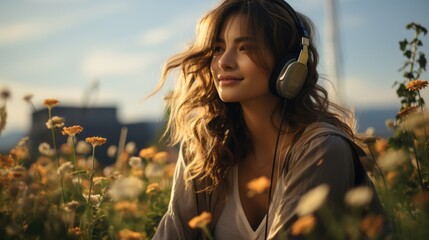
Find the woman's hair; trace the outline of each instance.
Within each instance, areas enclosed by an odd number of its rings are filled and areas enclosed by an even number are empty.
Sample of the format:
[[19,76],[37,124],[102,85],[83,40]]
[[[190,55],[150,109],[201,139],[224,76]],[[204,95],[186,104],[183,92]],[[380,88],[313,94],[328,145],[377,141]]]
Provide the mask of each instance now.
[[[215,41],[227,19],[231,16],[238,14],[244,17],[243,32],[255,39],[256,49],[261,49],[261,45],[269,48],[274,58],[275,63],[286,56],[300,49],[300,34],[293,19],[281,0],[225,0],[217,7],[206,14],[199,22],[196,39],[185,51],[170,58],[166,63],[157,89],[161,88],[170,73],[175,69],[179,70],[176,88],[166,97],[167,109],[169,114],[166,131],[164,136],[168,136],[172,145],[181,143],[183,156],[186,162],[185,179],[188,183],[194,180],[200,181],[204,179],[209,180],[206,190],[210,191],[223,181],[233,165],[245,157],[250,150],[251,142],[242,114],[239,103],[225,103],[219,98],[210,69]],[[296,97],[286,102],[286,110],[285,119],[294,138],[298,138],[307,124],[319,121],[327,122],[336,126],[353,138],[353,131],[341,118],[350,116],[345,110],[336,105],[329,102],[326,90],[317,84],[319,76],[316,70],[319,56],[312,41],[313,32],[313,25],[309,19],[303,15],[298,13],[310,34],[310,41],[308,67],[308,74],[302,89]],[[270,70],[265,62],[261,51],[251,51],[250,55],[251,59],[265,70]],[[281,111],[282,105],[277,110]]]

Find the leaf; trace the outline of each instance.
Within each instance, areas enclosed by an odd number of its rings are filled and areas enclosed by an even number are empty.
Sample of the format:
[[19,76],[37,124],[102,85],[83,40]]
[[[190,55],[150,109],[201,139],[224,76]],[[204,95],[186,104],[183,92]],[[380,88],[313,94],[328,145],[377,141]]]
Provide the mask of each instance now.
[[86,172],[86,170],[79,170],[81,171],[76,171],[71,174],[75,176],[76,175],[78,175],[85,174]]
[[404,51],[405,50],[408,43],[408,42],[405,38],[404,40],[399,42],[401,52],[402,51]]
[[408,59],[411,58],[412,52],[409,50],[408,50],[404,52],[404,54]]
[[426,71],[426,67],[427,61],[425,57],[425,54],[424,53],[420,53],[419,58],[417,61],[419,64],[420,68]]

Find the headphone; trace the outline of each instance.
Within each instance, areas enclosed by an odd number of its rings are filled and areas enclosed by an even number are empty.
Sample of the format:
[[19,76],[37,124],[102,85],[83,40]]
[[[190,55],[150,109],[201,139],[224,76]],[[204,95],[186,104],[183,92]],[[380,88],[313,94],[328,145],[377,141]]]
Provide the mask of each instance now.
[[280,1],[285,4],[278,4],[284,7],[293,19],[296,27],[300,35],[301,40],[299,54],[296,52],[288,55],[280,60],[274,69],[270,79],[270,91],[275,95],[287,99],[292,99],[299,93],[306,79],[307,75],[308,48],[310,44],[310,40],[309,33],[304,24],[295,11],[286,1]]

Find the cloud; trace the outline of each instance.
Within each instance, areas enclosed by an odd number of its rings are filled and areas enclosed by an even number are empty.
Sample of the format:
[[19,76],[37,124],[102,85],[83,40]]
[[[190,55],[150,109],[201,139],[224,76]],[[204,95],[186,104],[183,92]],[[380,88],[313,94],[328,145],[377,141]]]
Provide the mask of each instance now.
[[138,43],[144,46],[150,46],[163,44],[176,38],[176,42],[183,40],[183,37],[176,37],[181,34],[185,34],[189,36],[193,36],[192,34],[196,24],[196,20],[200,17],[193,12],[186,12],[178,15],[172,16],[169,22],[163,25],[160,25],[153,28],[145,31],[138,35]]
[[355,76],[346,76],[343,84],[345,93],[344,95],[349,102],[353,105],[358,106],[383,106],[392,105],[392,103],[399,102],[394,89],[389,87],[389,85],[386,86],[385,82],[375,79],[371,79],[371,77]]
[[4,46],[36,40],[48,36],[65,29],[77,25],[82,24],[88,21],[114,14],[123,11],[127,6],[118,2],[93,6],[81,10],[60,15],[52,14],[48,17],[40,19],[29,19],[0,25],[0,46]]
[[84,59],[82,63],[82,71],[84,76],[90,78],[99,77],[122,76],[128,76],[138,74],[142,74],[144,70],[151,62],[155,62],[159,61],[157,56],[153,54],[147,53],[137,53],[121,52],[109,50],[98,50],[88,54]]

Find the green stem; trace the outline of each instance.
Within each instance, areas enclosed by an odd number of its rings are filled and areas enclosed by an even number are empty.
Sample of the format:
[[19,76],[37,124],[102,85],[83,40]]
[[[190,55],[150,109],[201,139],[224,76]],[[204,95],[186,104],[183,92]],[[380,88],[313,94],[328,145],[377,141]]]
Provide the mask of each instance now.
[[90,198],[93,184],[93,180],[95,164],[95,146],[93,146],[92,157],[92,166],[90,178],[90,184],[88,196],[87,203],[91,202],[90,201]]
[[209,240],[214,240],[214,239],[209,230],[207,227],[208,226],[204,226],[202,229],[204,233],[207,237]]
[[[424,132],[424,136],[425,138],[424,143],[426,156],[426,160],[428,161],[429,164],[429,158],[428,143],[428,139],[427,134],[425,120],[423,124]],[[424,121],[424,113],[423,104],[420,105],[420,106],[422,118]],[[420,103],[422,101],[422,97],[421,96],[420,91],[417,91],[419,98]]]
[[417,149],[414,141],[414,137],[411,133],[411,140],[413,149],[416,162],[417,170],[419,181],[422,191],[426,191],[427,189],[425,187],[422,179],[420,165],[417,154]]
[[[74,171],[77,172],[78,170],[77,165],[76,152],[75,147],[75,143],[74,136],[71,136],[72,140],[72,145],[73,159],[74,167],[75,167]],[[81,176],[77,175],[78,181],[78,183],[77,188],[79,194],[80,192],[80,177]]]

